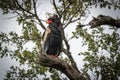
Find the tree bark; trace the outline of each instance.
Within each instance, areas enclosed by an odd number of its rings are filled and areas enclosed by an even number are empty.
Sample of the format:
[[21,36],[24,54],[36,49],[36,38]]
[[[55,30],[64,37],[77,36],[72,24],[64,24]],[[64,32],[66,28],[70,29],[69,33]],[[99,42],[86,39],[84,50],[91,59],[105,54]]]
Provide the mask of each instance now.
[[45,67],[50,67],[58,70],[65,74],[66,74],[67,77],[71,80],[85,80],[87,79],[74,68],[70,65],[64,61],[58,58],[54,58],[48,55],[42,54],[41,53],[37,60],[37,63]]
[[92,19],[88,24],[92,26],[90,27],[93,28],[97,27],[101,25],[107,25],[116,26],[114,27],[120,28],[120,19],[115,19],[109,16],[101,15],[100,14],[97,18],[93,17],[93,21]]

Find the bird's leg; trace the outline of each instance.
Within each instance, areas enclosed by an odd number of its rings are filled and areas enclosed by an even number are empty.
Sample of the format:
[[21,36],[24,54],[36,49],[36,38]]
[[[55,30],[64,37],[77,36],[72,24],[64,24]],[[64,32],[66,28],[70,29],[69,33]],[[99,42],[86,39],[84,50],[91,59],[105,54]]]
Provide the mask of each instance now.
[[57,58],[59,56],[56,54],[54,55],[49,55],[53,58]]
[[56,54],[53,56],[58,57],[58,55]]

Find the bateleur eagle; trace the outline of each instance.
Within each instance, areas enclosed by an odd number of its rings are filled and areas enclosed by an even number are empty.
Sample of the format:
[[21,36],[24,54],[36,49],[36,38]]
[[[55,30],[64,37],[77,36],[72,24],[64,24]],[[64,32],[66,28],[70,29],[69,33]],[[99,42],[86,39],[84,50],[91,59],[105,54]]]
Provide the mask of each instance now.
[[61,30],[62,32],[61,23],[59,17],[56,15],[54,15],[48,19],[47,22],[49,24],[45,31],[43,35],[43,40],[44,50],[47,55],[52,55],[50,56],[58,57],[61,51],[62,43],[62,34]]

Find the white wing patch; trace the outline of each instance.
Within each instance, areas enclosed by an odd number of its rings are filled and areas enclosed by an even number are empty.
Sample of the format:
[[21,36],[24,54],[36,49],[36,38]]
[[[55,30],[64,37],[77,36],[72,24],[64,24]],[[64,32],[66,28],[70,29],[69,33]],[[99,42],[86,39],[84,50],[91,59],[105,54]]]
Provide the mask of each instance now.
[[49,28],[46,28],[45,33],[43,39],[43,45],[45,43],[47,36],[51,31]]

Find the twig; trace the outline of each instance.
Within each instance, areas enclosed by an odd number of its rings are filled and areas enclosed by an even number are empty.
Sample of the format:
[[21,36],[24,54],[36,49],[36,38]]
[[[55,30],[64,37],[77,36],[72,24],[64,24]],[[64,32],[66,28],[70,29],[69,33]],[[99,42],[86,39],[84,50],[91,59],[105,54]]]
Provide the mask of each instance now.
[[56,5],[55,0],[53,0],[53,4],[56,11],[59,16],[60,20],[61,18],[61,14],[60,14]]

